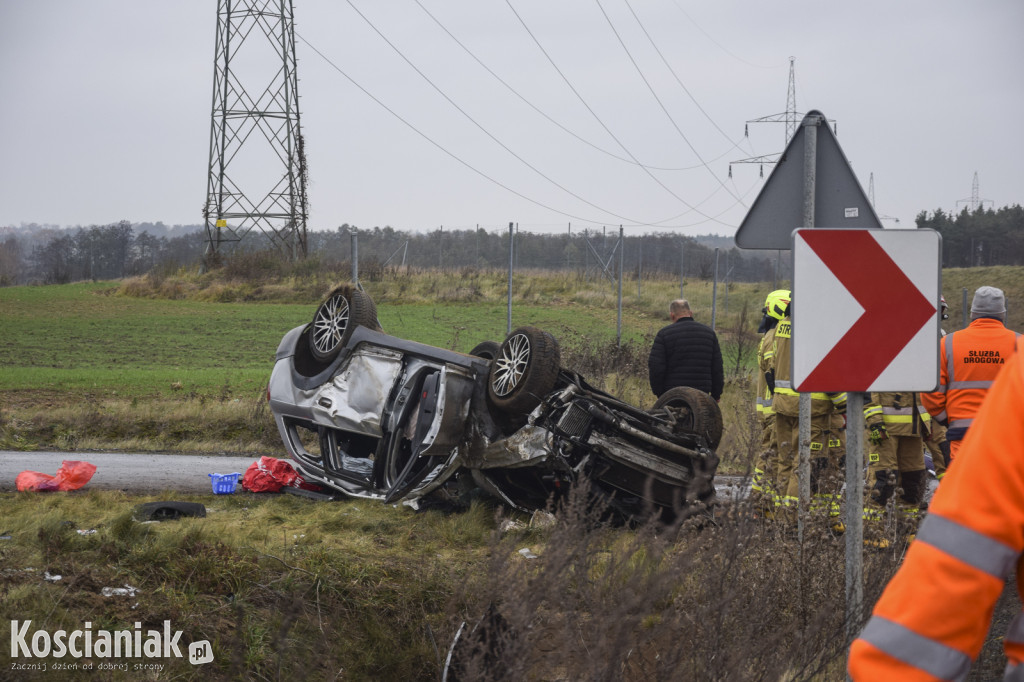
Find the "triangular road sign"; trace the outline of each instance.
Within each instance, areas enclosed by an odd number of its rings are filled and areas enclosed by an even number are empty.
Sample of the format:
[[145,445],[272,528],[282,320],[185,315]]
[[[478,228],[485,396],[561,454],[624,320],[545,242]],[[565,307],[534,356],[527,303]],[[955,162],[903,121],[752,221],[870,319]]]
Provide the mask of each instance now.
[[[734,240],[739,248],[787,250],[792,246],[792,230],[807,227],[850,228],[882,228],[881,222],[851,168],[823,114],[813,109],[806,115],[738,229]],[[804,155],[807,125],[816,125],[815,200],[814,225],[803,225],[805,173]]]

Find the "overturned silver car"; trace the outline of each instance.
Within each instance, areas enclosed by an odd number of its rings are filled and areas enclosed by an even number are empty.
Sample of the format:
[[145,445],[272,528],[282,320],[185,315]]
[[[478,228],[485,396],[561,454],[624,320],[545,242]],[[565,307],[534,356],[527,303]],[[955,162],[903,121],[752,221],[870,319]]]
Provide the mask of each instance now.
[[664,395],[650,411],[641,410],[593,387],[578,374],[561,367],[558,343],[551,334],[529,326],[516,329],[501,343],[483,342],[468,355],[393,337],[381,332],[374,303],[366,293],[346,284],[331,291],[317,309],[311,323],[290,330],[280,342],[268,389],[268,401],[287,450],[305,479],[351,496],[389,501],[421,498],[442,488],[476,486],[521,510],[542,508],[582,477],[615,508],[629,515],[662,510],[671,512],[695,503],[708,503],[714,499],[713,478],[718,461],[714,452],[722,433],[722,416],[713,398],[692,388],[677,388]]

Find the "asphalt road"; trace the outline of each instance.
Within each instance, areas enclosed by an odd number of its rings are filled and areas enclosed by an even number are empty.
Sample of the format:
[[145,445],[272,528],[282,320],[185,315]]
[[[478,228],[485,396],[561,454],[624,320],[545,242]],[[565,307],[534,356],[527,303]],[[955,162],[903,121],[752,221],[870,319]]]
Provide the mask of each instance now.
[[95,465],[97,470],[85,489],[121,490],[133,492],[150,492],[171,491],[197,493],[212,492],[210,473],[243,473],[259,457],[245,457],[133,453],[102,453],[34,452],[0,451],[0,491],[14,491],[17,474],[28,469],[53,476],[64,460],[84,460]]
[[[245,457],[136,453],[84,453],[0,451],[0,491],[16,491],[15,480],[20,471],[29,470],[54,475],[64,460],[84,460],[97,466],[97,470],[85,489],[122,490],[135,493],[170,491],[195,493],[212,492],[210,473],[225,474],[235,472],[243,473],[259,457]],[[741,477],[718,476],[716,482],[719,500],[735,499],[745,492]]]

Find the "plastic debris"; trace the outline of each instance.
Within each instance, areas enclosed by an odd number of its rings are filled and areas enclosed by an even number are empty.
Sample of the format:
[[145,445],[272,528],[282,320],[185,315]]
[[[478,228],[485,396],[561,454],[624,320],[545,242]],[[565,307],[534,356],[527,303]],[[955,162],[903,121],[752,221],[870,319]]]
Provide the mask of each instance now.
[[126,584],[122,587],[103,587],[101,593],[104,597],[119,596],[134,596],[140,589]]
[[535,554],[528,548],[523,548],[519,550],[519,554],[523,556],[524,558],[529,559],[533,559],[540,558]]
[[85,536],[94,534],[98,533],[96,529],[78,529],[77,532],[80,535]]
[[58,582],[62,579],[62,575],[58,574],[52,574],[45,570],[43,577],[43,579],[49,582]]
[[43,473],[31,471],[22,471],[16,478],[16,486],[18,491],[28,491],[43,492],[76,490],[87,484],[94,474],[97,467],[90,463],[82,461],[64,460],[54,476]]

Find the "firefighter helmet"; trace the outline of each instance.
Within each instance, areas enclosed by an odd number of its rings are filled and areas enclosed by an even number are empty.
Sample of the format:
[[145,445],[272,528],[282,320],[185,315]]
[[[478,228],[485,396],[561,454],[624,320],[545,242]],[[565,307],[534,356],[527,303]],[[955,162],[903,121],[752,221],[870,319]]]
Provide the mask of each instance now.
[[765,306],[762,311],[764,314],[777,320],[782,320],[786,313],[792,298],[790,290],[776,290],[767,295]]

